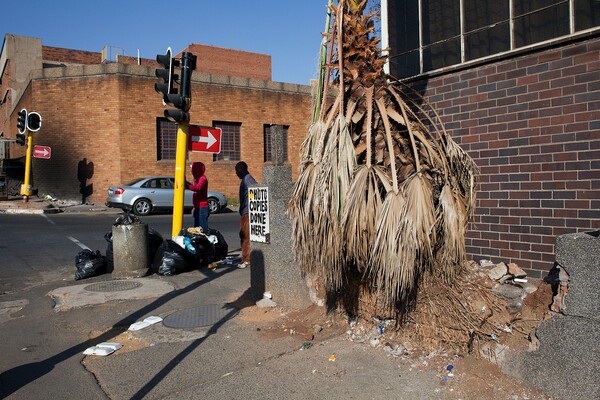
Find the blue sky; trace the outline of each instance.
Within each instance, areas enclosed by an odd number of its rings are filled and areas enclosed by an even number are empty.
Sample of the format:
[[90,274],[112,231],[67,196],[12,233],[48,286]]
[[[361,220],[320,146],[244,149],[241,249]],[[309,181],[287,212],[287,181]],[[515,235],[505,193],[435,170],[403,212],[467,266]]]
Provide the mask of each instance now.
[[137,56],[139,50],[141,57],[154,59],[158,53],[164,53],[169,45],[176,54],[192,43],[196,43],[261,53],[271,55],[273,80],[290,83],[309,84],[310,79],[316,78],[318,54],[325,23],[327,0],[195,0],[189,1],[123,0],[88,1],[84,0],[10,0],[3,3],[0,27],[3,41],[5,33],[42,38],[42,45],[99,52],[107,45],[123,49],[126,55]]

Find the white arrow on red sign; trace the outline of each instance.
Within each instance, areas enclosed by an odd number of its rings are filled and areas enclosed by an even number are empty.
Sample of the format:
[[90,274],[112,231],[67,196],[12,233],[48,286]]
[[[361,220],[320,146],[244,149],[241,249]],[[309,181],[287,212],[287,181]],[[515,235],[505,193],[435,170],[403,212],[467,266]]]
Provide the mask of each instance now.
[[189,126],[189,150],[197,152],[220,153],[221,149],[221,135],[222,131],[221,128],[204,127],[196,126]]
[[51,148],[48,146],[40,146],[36,145],[33,149],[33,157],[38,158],[46,159],[50,159],[51,155]]

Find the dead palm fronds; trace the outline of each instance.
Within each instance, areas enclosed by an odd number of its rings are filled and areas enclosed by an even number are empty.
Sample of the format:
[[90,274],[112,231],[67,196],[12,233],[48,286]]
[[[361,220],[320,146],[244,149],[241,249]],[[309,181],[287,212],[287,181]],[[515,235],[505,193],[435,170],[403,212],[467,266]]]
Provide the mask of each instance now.
[[[313,112],[313,124],[304,143],[299,177],[288,210],[292,222],[294,251],[304,273],[317,272],[323,276],[326,291],[333,292],[343,287],[349,269],[356,267],[389,307],[396,307],[412,300],[421,279],[431,271],[450,282],[465,256],[464,237],[468,219],[474,205],[475,164],[445,131],[437,113],[426,112],[424,102],[414,102],[415,96],[398,83],[392,83],[382,70],[385,62],[378,47],[379,39],[374,37],[373,14],[364,14],[367,1],[339,0],[336,4],[330,3],[331,24],[327,26],[322,45],[328,42],[328,54],[321,57],[325,84]],[[335,97],[327,96],[335,91]]]

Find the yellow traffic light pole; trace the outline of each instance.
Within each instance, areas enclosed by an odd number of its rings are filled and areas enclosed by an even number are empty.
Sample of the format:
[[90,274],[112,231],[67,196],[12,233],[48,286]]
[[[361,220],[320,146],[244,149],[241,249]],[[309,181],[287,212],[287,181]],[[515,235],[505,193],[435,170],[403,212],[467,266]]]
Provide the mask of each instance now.
[[184,206],[185,177],[187,154],[187,149],[189,126],[188,124],[178,124],[177,140],[176,147],[176,158],[174,190],[173,218],[172,223],[172,236],[174,237],[179,235],[183,226]]
[[27,203],[29,197],[32,193],[30,181],[31,171],[32,147],[33,149],[32,142],[33,138],[30,132],[28,135],[27,142],[26,160],[25,167],[25,173],[24,182],[21,186],[20,194],[23,195],[23,200]]

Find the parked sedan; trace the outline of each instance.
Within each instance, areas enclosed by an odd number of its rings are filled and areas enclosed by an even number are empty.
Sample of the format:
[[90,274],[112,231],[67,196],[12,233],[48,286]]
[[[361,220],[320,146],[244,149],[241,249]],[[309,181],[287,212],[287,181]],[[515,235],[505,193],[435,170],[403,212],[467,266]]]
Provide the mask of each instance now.
[[[165,210],[169,210],[173,208],[174,191],[174,178],[166,176],[154,176],[135,179],[121,186],[112,186],[108,188],[108,194],[106,202],[106,206],[131,210],[137,215],[147,215],[154,211]],[[209,208],[211,213],[218,213],[227,206],[227,198],[221,193],[212,191],[208,191],[208,198]],[[193,192],[185,188],[184,199],[184,208],[189,210],[193,207],[192,198]],[[186,181],[186,187],[190,184]]]

